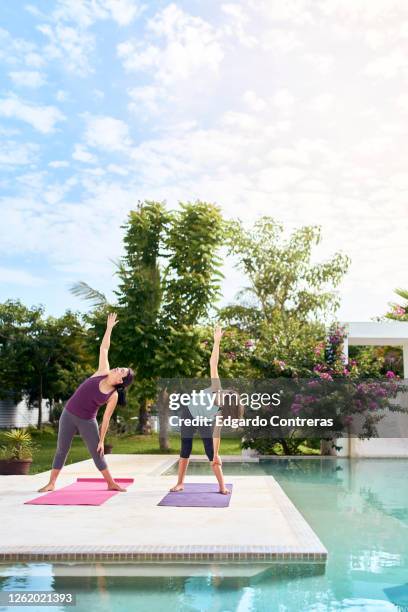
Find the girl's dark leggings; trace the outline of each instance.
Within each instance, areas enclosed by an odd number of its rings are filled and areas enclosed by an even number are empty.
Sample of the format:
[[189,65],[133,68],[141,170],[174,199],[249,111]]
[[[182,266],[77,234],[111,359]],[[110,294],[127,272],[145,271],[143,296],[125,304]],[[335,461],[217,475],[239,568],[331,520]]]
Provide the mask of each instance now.
[[213,428],[213,426],[199,426],[195,427],[191,425],[184,425],[184,419],[193,419],[187,407],[185,407],[182,412],[181,417],[183,419],[181,427],[181,446],[180,457],[187,459],[191,456],[194,434],[197,430],[203,442],[205,452],[210,462],[214,459]]
[[101,457],[97,451],[97,447],[99,442],[99,432],[98,425],[96,418],[89,420],[81,418],[64,409],[59,420],[59,426],[57,447],[52,466],[53,469],[62,469],[65,463],[74,435],[78,432],[87,446],[97,468],[102,471],[108,468],[107,464],[103,456]]

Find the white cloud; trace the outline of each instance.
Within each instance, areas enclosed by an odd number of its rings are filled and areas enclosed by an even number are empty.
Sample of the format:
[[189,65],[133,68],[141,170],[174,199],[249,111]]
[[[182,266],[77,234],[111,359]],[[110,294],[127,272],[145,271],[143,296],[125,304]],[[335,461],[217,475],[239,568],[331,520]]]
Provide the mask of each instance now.
[[49,184],[43,194],[43,198],[46,203],[50,205],[54,206],[62,201],[63,199],[78,182],[78,179],[75,177],[71,177],[63,182],[56,182]]
[[72,157],[72,158],[78,161],[80,161],[84,163],[96,163],[97,159],[95,155],[91,154],[83,145],[77,144],[76,143]]
[[28,103],[15,96],[0,99],[0,115],[9,118],[20,120],[29,124],[38,131],[44,134],[55,132],[55,124],[65,120],[66,118],[55,106],[41,106]]
[[402,49],[395,49],[367,63],[365,70],[365,73],[371,76],[375,76],[383,78],[394,78],[407,72],[408,66],[407,52]]
[[14,285],[32,287],[38,287],[43,285],[46,283],[45,279],[30,273],[24,270],[19,269],[7,268],[0,265],[0,282],[9,285]]
[[406,3],[402,0],[353,0],[353,2],[345,2],[342,0],[320,0],[318,7],[322,14],[332,19],[335,19],[346,24],[355,25],[367,24],[373,26],[383,26],[385,22],[389,21],[398,20],[406,15]]
[[63,90],[58,90],[55,97],[57,101],[62,102],[66,101],[69,97],[69,93]]
[[132,143],[129,133],[129,129],[127,125],[124,121],[108,116],[93,116],[87,115],[86,118],[87,125],[85,133],[85,140],[88,146],[98,148],[107,152],[120,152],[127,151]]
[[408,93],[403,93],[405,94],[400,94],[396,99],[396,104],[398,109],[404,111],[404,112],[408,112]]
[[7,127],[0,125],[0,135],[3,136],[14,136],[20,134],[20,130],[15,128]]
[[8,31],[3,28],[0,28],[0,59],[5,63],[15,65],[24,64],[31,67],[40,68],[44,63],[44,59],[41,57],[38,46],[34,43],[21,38],[13,37]]
[[9,166],[27,165],[33,162],[38,151],[38,147],[34,144],[30,143],[21,143],[10,140],[0,140],[0,165]]
[[313,13],[313,3],[309,0],[293,0],[290,2],[283,2],[280,0],[246,0],[248,6],[259,15],[261,19],[269,20],[272,22],[287,22],[303,26],[313,24],[315,20]]
[[243,6],[235,3],[227,3],[221,5],[221,9],[227,16],[227,20],[223,29],[226,35],[232,37],[237,40],[246,47],[253,48],[258,45],[258,40],[256,36],[249,33],[249,27],[250,19],[248,13]]
[[332,107],[335,101],[335,97],[332,93],[326,92],[320,94],[316,96],[311,100],[309,105],[312,110],[320,113],[324,113],[329,111]]
[[295,98],[289,90],[285,89],[281,89],[276,92],[273,96],[272,100],[277,109],[279,109],[282,113],[286,114],[290,114],[293,110],[295,102]]
[[58,23],[54,27],[47,24],[38,25],[38,30],[49,39],[49,43],[44,46],[44,52],[48,58],[61,60],[66,69],[83,77],[93,71],[89,59],[95,45],[95,37],[84,30]]
[[243,99],[245,104],[252,110],[256,112],[261,112],[267,108],[267,104],[265,100],[258,96],[255,92],[251,90],[247,90],[244,94]]
[[324,75],[329,74],[332,70],[335,64],[335,60],[334,56],[324,53],[306,53],[303,57],[306,62],[310,65],[314,67],[320,74]]
[[49,164],[48,165],[53,168],[62,168],[69,167],[69,162],[64,160],[56,160],[49,162]]
[[127,41],[119,44],[117,49],[118,55],[122,60],[125,68],[130,71],[149,71],[154,70],[154,78],[165,85],[170,85],[178,81],[182,81],[198,75],[203,78],[202,71],[217,73],[224,55],[217,31],[212,25],[200,17],[192,16],[180,9],[176,4],[172,3],[159,12],[148,22],[147,29],[153,37],[162,41],[163,45],[149,43],[147,39],[143,41]]
[[36,16],[45,21],[36,27],[49,40],[42,52],[50,59],[55,59],[60,61],[67,70],[81,76],[85,76],[95,71],[91,61],[96,45],[96,39],[95,34],[89,30],[98,20],[106,20],[111,19],[121,26],[127,26],[142,13],[145,7],[136,0],[57,0],[54,10],[47,14],[36,11]]
[[299,36],[296,32],[288,30],[284,31],[274,28],[275,29],[266,30],[262,36],[260,43],[264,50],[276,52],[284,54],[288,54],[302,46],[301,40]]
[[88,28],[93,25],[96,21],[111,18],[120,26],[124,26],[128,25],[143,12],[144,6],[136,0],[58,0],[57,5],[52,15],[53,19],[57,21],[71,21],[83,28]]
[[111,15],[112,19],[116,21],[121,26],[129,25],[130,23],[144,11],[145,7],[134,0],[105,0],[101,3]]
[[104,99],[105,95],[104,93],[101,89],[95,88],[92,93],[93,93],[94,97],[101,100]]
[[8,73],[14,84],[21,87],[36,88],[40,87],[46,83],[45,76],[41,73],[37,71],[16,71]]
[[253,115],[247,113],[232,111],[227,111],[221,118],[221,124],[228,126],[239,128],[241,130],[247,130],[254,131],[259,125],[258,119]]
[[106,167],[109,172],[123,176],[127,176],[130,172],[125,168],[116,164],[110,164]]
[[139,116],[146,117],[145,110],[148,115],[158,114],[161,110],[161,106],[165,100],[168,103],[175,100],[174,96],[166,95],[166,91],[161,87],[154,85],[148,85],[144,86],[127,89],[127,92],[131,100],[128,106],[129,110]]

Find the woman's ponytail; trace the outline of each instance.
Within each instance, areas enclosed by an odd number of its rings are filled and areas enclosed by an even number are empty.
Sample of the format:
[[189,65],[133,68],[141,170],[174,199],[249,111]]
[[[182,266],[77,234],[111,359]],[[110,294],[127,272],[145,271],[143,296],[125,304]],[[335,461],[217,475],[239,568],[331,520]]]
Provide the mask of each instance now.
[[127,402],[126,399],[126,388],[133,382],[134,378],[134,372],[130,367],[126,376],[120,384],[116,385],[116,389],[118,393],[118,406],[125,406]]
[[127,402],[126,399],[126,391],[124,386],[123,385],[119,385],[116,387],[118,394],[118,405],[121,406],[125,406]]

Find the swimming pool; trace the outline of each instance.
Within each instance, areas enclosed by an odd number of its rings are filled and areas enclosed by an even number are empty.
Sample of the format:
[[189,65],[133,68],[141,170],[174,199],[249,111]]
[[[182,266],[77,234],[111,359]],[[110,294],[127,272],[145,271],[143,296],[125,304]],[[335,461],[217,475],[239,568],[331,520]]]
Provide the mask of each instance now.
[[[185,566],[181,565],[111,566],[94,566],[38,564],[0,566],[0,588],[5,591],[14,589],[72,591],[77,593],[77,605],[73,607],[52,607],[48,609],[80,612],[94,608],[103,612],[115,612],[131,610],[154,612],[172,610],[187,612],[209,611],[267,612],[271,611],[288,612],[339,610],[368,611],[383,611],[401,609],[408,604],[408,461],[404,459],[302,459],[290,458],[243,464],[237,463],[223,464],[226,475],[265,474],[274,476],[328,549],[329,555],[325,571],[320,566],[296,565]],[[211,473],[207,464],[191,463],[189,475]],[[39,607],[30,607],[25,610],[45,610]],[[15,608],[0,607],[1,611]]]

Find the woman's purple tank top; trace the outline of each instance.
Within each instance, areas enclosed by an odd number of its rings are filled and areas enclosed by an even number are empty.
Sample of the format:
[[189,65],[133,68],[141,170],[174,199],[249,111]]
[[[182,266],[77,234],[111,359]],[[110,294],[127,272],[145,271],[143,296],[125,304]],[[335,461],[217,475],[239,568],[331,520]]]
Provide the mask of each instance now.
[[77,389],[67,402],[65,408],[73,414],[83,419],[94,419],[96,416],[100,406],[106,403],[114,391],[107,394],[102,393],[99,388],[99,383],[106,375],[96,376],[87,378]]

